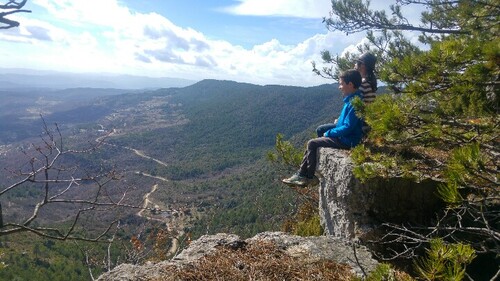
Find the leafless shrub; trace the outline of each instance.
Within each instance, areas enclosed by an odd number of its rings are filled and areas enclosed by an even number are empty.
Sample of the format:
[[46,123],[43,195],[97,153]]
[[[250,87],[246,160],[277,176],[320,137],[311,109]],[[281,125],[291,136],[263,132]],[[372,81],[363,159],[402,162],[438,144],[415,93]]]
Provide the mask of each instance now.
[[[40,144],[33,144],[24,153],[27,159],[22,166],[16,170],[8,171],[16,181],[8,186],[0,188],[0,198],[7,207],[3,209],[3,215],[0,221],[0,236],[9,235],[22,232],[30,232],[42,237],[60,240],[69,240],[96,241],[103,240],[118,221],[117,217],[111,221],[103,220],[102,216],[111,217],[124,208],[143,208],[131,204],[127,199],[127,193],[130,187],[120,184],[121,175],[113,169],[108,169],[100,167],[91,171],[67,159],[75,156],[91,154],[99,148],[102,142],[89,144],[87,148],[81,150],[67,149],[57,123],[54,129],[50,129],[42,118],[44,126]],[[16,192],[24,192],[32,189],[36,194],[26,199],[34,201],[22,206],[22,212],[15,213],[8,207],[14,204],[9,200],[16,199]]]

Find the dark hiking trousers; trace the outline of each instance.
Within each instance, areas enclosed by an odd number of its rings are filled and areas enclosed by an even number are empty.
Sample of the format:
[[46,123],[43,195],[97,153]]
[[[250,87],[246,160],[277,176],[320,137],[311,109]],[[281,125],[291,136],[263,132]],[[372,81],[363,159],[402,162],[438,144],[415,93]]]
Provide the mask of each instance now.
[[317,162],[317,149],[320,147],[325,147],[345,149],[351,148],[340,142],[341,141],[337,138],[324,137],[320,137],[309,140],[307,144],[307,149],[304,155],[299,171],[299,175],[309,178],[313,177],[315,173]]

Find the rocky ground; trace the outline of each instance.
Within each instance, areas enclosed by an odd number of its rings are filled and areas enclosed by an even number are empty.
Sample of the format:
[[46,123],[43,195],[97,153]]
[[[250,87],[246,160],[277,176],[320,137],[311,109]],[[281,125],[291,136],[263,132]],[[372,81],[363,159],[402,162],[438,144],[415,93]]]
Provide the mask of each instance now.
[[378,263],[372,257],[366,248],[346,241],[329,236],[311,237],[301,237],[279,232],[264,232],[243,241],[239,236],[231,234],[222,234],[202,236],[179,254],[170,260],[142,265],[123,264],[99,277],[99,281],[165,280],[350,280],[356,276],[362,277],[374,270]]

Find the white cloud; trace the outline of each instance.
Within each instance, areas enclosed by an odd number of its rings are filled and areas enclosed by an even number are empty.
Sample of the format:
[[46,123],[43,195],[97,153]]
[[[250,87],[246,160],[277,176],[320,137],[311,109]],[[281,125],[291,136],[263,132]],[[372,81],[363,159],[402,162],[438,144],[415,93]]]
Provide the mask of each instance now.
[[[24,67],[31,67],[35,65],[39,68],[83,72],[106,72],[193,79],[226,79],[261,84],[277,84],[306,86],[330,82],[312,73],[311,61],[321,62],[320,52],[327,49],[336,54],[341,54],[346,46],[354,45],[362,39],[363,34],[348,37],[339,32],[330,32],[313,35],[299,44],[285,45],[276,39],[248,48],[234,45],[227,41],[210,39],[202,33],[190,28],[179,27],[163,16],[156,13],[139,13],[130,11],[127,7],[121,6],[119,0],[89,0],[83,1],[61,0],[33,0],[33,3],[45,8],[49,14],[45,17],[46,21],[23,18],[21,27],[17,32],[0,33],[0,54],[11,59],[5,66]],[[257,9],[257,4],[266,7],[267,14],[278,13],[299,16],[309,9],[308,14],[313,10],[327,11],[327,7],[319,9],[317,3],[330,3],[330,1],[267,1],[266,3],[255,1],[240,1],[251,11]],[[24,43],[7,44],[6,40]],[[6,53],[16,53],[20,56],[7,56]],[[289,6],[285,11],[277,12],[284,6]],[[15,50],[22,49],[22,53]]]
[[269,16],[281,16],[305,18],[316,18],[320,19],[327,16],[330,10],[331,4],[331,0],[271,0],[273,1],[265,0],[237,0],[241,3],[232,6],[221,8],[222,11],[233,14],[240,15]]
[[[320,19],[326,17],[328,17],[331,10],[331,0],[252,0],[236,0],[240,3],[231,6],[220,8],[221,11],[228,13],[237,15],[258,16],[277,16],[303,18],[315,18]],[[410,23],[415,24],[419,24],[420,14],[425,9],[421,6],[415,5],[408,6],[403,4],[402,9],[403,14],[406,16]],[[397,1],[377,0],[370,0],[370,8],[376,10],[386,10],[388,15],[390,15],[390,5],[394,4]]]

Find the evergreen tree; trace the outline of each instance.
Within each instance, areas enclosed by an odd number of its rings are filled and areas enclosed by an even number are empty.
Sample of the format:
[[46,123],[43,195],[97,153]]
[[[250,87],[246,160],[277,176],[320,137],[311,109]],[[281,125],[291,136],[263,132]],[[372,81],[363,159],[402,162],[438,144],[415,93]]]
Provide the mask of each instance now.
[[[416,239],[429,241],[430,237],[438,233],[442,236],[471,244],[479,253],[486,252],[500,255],[499,204],[500,193],[498,185],[499,167],[499,106],[498,91],[500,68],[500,2],[496,0],[398,0],[390,6],[391,14],[371,9],[369,1],[355,0],[332,0],[332,17],[323,19],[328,29],[342,31],[346,33],[367,32],[368,43],[359,47],[360,53],[369,50],[378,55],[377,73],[381,81],[386,84],[390,95],[379,95],[376,102],[362,109],[365,120],[373,128],[366,142],[354,150],[353,157],[357,162],[356,175],[363,180],[376,176],[406,176],[419,180],[430,178],[443,182],[438,192],[449,206],[439,223],[426,233],[409,230],[405,233]],[[314,65],[313,71],[326,77],[334,77],[339,71],[352,66],[354,55],[334,56],[324,50],[323,55],[324,63],[334,63],[320,70]],[[411,24],[401,11],[406,6],[410,11],[414,7],[424,7],[418,26]],[[415,45],[407,36],[419,32],[419,46]]]

